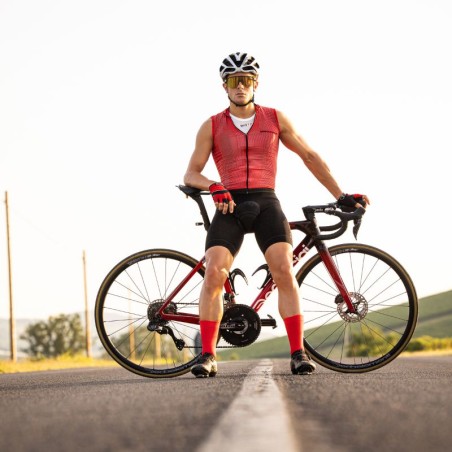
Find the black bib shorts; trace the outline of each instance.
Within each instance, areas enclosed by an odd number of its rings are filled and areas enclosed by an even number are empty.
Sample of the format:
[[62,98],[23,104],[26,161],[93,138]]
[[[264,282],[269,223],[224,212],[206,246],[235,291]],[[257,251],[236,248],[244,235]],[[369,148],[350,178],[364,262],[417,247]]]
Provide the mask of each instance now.
[[231,190],[230,192],[236,204],[235,212],[224,214],[217,209],[207,233],[205,250],[215,246],[222,246],[227,248],[235,258],[240,249],[246,233],[254,233],[259,247],[264,255],[269,246],[275,243],[286,242],[292,245],[292,234],[286,217],[282,210],[280,203],[273,189],[254,189],[252,190]]

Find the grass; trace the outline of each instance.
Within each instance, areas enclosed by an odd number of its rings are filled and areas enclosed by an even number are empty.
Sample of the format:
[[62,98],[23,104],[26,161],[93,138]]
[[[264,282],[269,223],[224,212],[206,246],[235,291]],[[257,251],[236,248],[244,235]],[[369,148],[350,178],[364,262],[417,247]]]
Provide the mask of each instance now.
[[105,367],[118,366],[113,360],[107,359],[96,359],[83,356],[63,356],[53,359],[43,359],[37,360],[25,359],[14,362],[10,360],[0,361],[0,374],[5,373],[15,373],[39,371],[57,370],[92,367]]

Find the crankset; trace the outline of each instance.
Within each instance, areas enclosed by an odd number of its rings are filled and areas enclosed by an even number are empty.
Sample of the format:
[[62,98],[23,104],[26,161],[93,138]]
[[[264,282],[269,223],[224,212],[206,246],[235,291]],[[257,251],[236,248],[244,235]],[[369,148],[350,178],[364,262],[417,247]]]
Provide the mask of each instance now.
[[261,320],[258,314],[251,308],[248,305],[236,304],[225,310],[220,325],[220,335],[229,344],[239,347],[247,346],[253,343],[259,336],[261,329]]

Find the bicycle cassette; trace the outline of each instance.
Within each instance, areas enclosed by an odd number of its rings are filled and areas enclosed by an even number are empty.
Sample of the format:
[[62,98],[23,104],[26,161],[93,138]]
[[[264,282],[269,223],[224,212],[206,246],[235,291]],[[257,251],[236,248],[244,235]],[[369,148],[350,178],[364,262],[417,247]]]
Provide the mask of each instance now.
[[258,337],[261,330],[261,321],[259,315],[251,308],[247,305],[237,304],[226,309],[222,318],[220,325],[220,334],[226,342],[234,346],[243,347],[252,344]]

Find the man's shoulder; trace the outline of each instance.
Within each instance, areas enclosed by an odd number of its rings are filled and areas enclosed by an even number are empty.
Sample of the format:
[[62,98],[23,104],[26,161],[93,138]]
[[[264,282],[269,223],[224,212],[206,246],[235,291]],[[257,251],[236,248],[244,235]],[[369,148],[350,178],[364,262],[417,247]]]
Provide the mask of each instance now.
[[259,104],[255,104],[255,108],[258,110],[260,109],[262,111],[275,111],[275,108],[261,105]]
[[270,117],[268,118],[273,118],[278,116],[279,112],[278,110],[272,107],[263,106],[259,105],[256,105],[256,111],[260,113],[263,116]]
[[276,126],[279,130],[280,127],[279,122],[279,112],[275,108],[258,105],[256,105],[256,112],[264,123],[276,125]]

